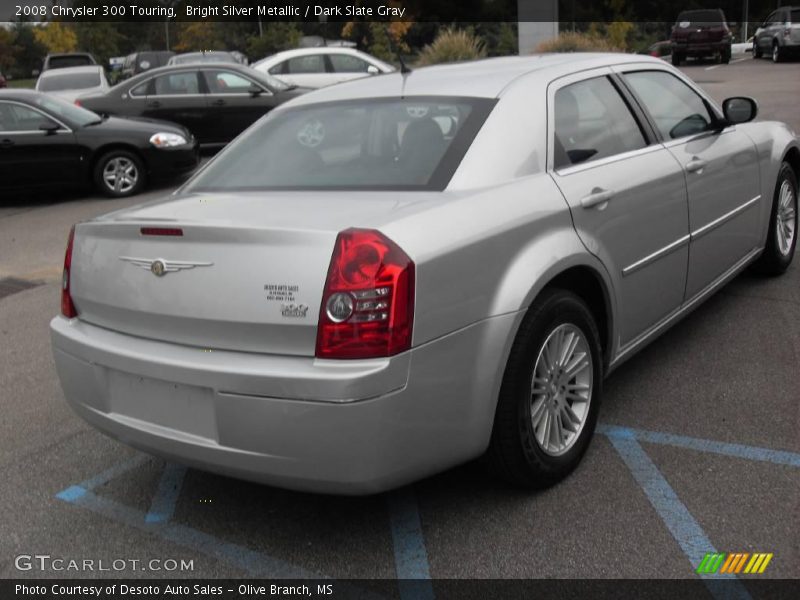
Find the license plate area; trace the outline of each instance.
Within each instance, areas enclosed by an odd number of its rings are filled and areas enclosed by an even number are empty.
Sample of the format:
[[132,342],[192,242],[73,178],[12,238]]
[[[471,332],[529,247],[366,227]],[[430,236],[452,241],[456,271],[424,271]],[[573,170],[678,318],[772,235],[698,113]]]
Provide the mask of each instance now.
[[214,407],[214,395],[212,389],[168,382],[160,380],[142,377],[114,370],[108,372],[109,400],[109,412],[121,415],[182,432],[214,440],[216,439],[216,423]]

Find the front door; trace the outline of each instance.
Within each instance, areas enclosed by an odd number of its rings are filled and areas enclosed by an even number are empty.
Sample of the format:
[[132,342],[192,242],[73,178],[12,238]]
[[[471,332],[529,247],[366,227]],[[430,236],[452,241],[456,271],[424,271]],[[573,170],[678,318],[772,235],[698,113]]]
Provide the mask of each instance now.
[[758,160],[755,145],[745,133],[732,126],[717,130],[713,123],[717,117],[709,104],[695,90],[673,74],[663,71],[626,72],[623,77],[650,116],[663,139],[663,144],[682,166],[687,183],[691,240],[686,296],[687,302],[742,260],[759,245],[761,202],[772,200],[760,198]]
[[184,126],[202,143],[208,143],[212,131],[217,125],[218,116],[208,109],[204,85],[197,69],[163,74],[155,77],[148,92],[141,116],[174,122]]
[[208,91],[209,112],[215,112],[215,122],[218,126],[211,135],[213,142],[226,143],[233,139],[277,104],[274,95],[263,86],[236,72],[222,68],[207,68],[202,71]]

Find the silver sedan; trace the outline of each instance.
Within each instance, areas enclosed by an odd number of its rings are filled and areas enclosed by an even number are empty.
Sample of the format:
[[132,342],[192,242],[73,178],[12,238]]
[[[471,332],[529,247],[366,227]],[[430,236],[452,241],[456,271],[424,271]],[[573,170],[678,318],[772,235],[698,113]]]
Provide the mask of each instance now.
[[800,146],[793,132],[778,122],[753,122],[757,104],[749,98],[730,98],[720,107],[681,73],[658,59],[641,56],[573,54],[506,58],[422,69],[325,88],[287,103],[254,125],[171,197],[78,224],[70,237],[64,266],[62,312],[51,324],[55,361],[67,400],[80,416],[102,431],[135,447],[188,465],[288,488],[347,494],[374,493],[415,480],[487,453],[496,473],[517,485],[537,487],[555,484],[578,464],[595,430],[604,377],[748,266],[770,276],[786,271],[795,251]]

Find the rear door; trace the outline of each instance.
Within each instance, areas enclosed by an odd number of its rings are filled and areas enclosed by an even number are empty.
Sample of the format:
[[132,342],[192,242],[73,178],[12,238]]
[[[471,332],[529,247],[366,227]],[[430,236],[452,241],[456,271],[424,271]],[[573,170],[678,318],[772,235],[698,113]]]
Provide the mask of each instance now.
[[208,110],[206,90],[198,69],[188,69],[154,76],[146,90],[147,94],[142,116],[174,122],[184,126],[190,130],[201,143],[208,143],[215,128],[219,127],[218,116]]
[[548,88],[550,158],[553,178],[568,202],[576,229],[586,247],[604,263],[614,283],[619,313],[619,344],[623,348],[680,307],[684,292],[688,253],[688,221],[685,182],[681,168],[672,155],[658,143],[608,68],[556,80]]
[[210,133],[213,142],[226,143],[231,140],[274,107],[277,103],[275,96],[262,85],[233,70],[222,68],[205,68],[202,72],[208,92],[207,101],[209,112],[214,114],[213,121],[219,126]]
[[[10,188],[36,187],[43,184],[54,185],[71,183],[78,180],[82,171],[80,167],[80,151],[74,134],[69,127],[41,111],[22,103],[10,101],[0,101],[0,186]],[[52,126],[52,131],[44,131],[39,128],[45,124]]]
[[686,297],[688,301],[742,260],[759,245],[761,204],[758,160],[755,145],[749,137],[734,125],[716,131],[712,122],[718,117],[709,102],[687,83],[672,73],[661,70],[624,70],[623,78],[649,116],[664,146],[683,168],[687,184],[691,241]]

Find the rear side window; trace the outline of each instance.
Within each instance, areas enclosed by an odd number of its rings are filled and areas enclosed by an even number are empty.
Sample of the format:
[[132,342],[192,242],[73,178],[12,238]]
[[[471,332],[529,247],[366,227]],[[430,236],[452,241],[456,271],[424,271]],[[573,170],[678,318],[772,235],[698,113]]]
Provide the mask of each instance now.
[[555,169],[607,157],[645,147],[647,142],[638,123],[618,91],[606,77],[598,77],[563,87],[556,92],[554,101]]
[[494,100],[473,98],[427,97],[407,97],[403,99],[370,98],[341,102],[329,102],[276,111],[250,129],[194,180],[188,189],[201,190],[441,190],[445,188],[494,104]]
[[172,95],[178,95],[199,94],[198,72],[187,72],[175,73],[162,75],[155,78],[155,95],[159,96]]
[[686,84],[671,74],[659,71],[644,71],[624,74],[625,79],[644,104],[664,139],[671,140],[701,133],[709,129],[713,120],[708,108],[702,98]]
[[366,61],[354,56],[343,54],[332,54],[328,56],[335,73],[362,73],[366,72],[369,65]]

